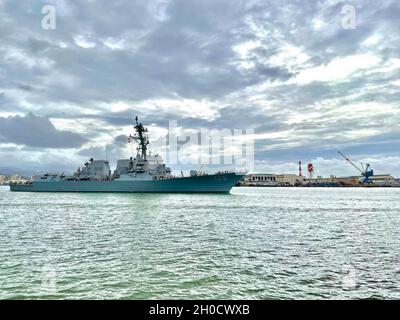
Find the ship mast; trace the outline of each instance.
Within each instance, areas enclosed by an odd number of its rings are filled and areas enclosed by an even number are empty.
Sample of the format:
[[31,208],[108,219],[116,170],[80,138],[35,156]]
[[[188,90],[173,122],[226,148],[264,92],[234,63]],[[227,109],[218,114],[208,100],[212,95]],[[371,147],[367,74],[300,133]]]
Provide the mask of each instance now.
[[143,160],[146,160],[147,156],[147,146],[149,143],[148,137],[145,136],[144,133],[148,132],[147,128],[146,128],[142,125],[143,124],[138,122],[138,116],[136,116],[135,119],[136,124],[134,127],[135,131],[136,131],[134,135],[130,135],[129,138],[129,142],[131,138],[132,139],[136,141],[139,145],[138,149],[137,158],[139,158]]

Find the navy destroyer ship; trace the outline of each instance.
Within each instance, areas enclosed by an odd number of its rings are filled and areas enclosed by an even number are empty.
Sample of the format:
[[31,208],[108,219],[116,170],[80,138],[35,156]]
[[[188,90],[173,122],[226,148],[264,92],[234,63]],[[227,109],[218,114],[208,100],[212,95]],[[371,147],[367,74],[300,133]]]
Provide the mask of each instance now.
[[167,167],[159,155],[148,154],[149,139],[147,134],[148,130],[141,124],[136,116],[135,133],[128,138],[138,144],[136,157],[118,160],[116,168],[112,174],[110,168],[109,161],[91,159],[80,168],[71,176],[49,173],[33,177],[31,181],[20,183],[10,183],[10,190],[14,191],[37,192],[91,192],[158,193],[228,193],[243,177],[246,173],[222,172],[211,174],[200,173],[194,170],[190,170],[190,176],[183,176],[176,177],[171,174],[171,169]]

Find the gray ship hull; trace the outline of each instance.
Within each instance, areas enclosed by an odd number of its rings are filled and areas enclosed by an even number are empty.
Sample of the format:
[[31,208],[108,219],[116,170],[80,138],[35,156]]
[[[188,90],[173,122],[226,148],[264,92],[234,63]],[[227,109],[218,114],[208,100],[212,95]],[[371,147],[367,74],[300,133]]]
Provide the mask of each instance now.
[[34,181],[28,184],[10,184],[10,191],[35,192],[96,192],[119,193],[228,193],[242,178],[244,174],[228,173],[208,175],[175,178],[160,180],[136,180],[122,181],[118,180],[104,181],[66,181],[68,180],[50,182],[44,181]]

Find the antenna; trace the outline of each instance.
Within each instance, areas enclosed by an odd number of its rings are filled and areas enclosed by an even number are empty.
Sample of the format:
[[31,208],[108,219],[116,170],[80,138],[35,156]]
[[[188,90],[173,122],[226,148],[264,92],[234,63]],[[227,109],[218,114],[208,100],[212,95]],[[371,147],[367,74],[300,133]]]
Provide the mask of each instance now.
[[138,148],[137,157],[146,160],[147,156],[147,145],[149,145],[149,141],[147,136],[144,135],[144,133],[148,132],[148,129],[143,126],[142,123],[138,123],[138,116],[136,116],[135,119],[136,124],[134,128],[136,132],[133,136],[131,134],[129,137],[128,142],[132,141],[130,140],[132,139],[139,144]]

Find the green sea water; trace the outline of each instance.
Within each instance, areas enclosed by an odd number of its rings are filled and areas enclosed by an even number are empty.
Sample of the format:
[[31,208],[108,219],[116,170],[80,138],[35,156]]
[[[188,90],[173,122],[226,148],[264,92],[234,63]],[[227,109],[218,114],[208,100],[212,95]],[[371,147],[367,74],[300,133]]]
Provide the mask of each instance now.
[[230,195],[172,194],[108,194],[12,193],[5,187],[0,187],[0,299],[253,299],[294,299],[400,298],[400,189],[360,188],[234,188]]

